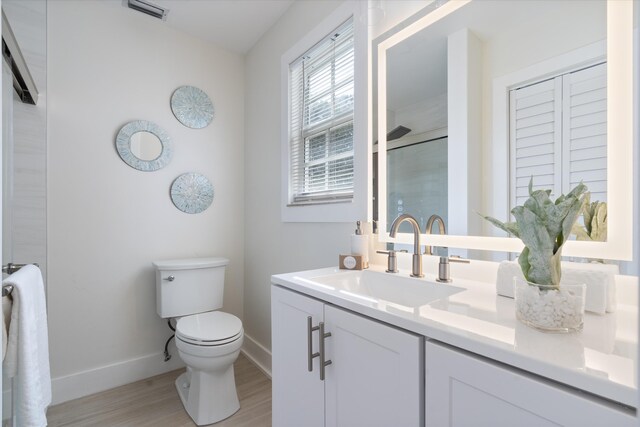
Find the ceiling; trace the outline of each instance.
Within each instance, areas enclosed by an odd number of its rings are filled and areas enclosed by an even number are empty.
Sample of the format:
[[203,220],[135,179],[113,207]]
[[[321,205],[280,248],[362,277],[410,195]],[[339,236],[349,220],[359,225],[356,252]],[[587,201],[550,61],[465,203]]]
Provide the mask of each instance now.
[[[166,24],[194,36],[214,43],[219,46],[236,53],[245,54],[285,12],[294,0],[148,0],[153,3],[169,9]],[[133,13],[140,13],[133,10],[129,10]]]

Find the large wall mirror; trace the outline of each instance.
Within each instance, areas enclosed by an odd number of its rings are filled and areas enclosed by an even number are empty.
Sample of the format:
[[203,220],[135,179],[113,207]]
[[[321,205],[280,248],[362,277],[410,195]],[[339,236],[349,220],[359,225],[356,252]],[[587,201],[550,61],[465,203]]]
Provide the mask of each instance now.
[[[389,241],[389,225],[398,214],[408,213],[417,217],[424,232],[427,219],[434,213],[444,218],[448,235],[423,235],[423,241],[433,246],[511,252],[521,251],[520,239],[510,238],[481,219],[477,211],[507,221],[511,207],[525,202],[529,180],[533,176],[534,188],[550,188],[556,197],[583,181],[591,190],[591,199],[608,203],[608,237],[606,242],[569,242],[564,252],[567,256],[632,260],[633,210],[633,56],[633,2],[579,1],[511,1],[448,1],[438,7],[433,4],[377,41],[377,80],[374,91],[378,103],[374,150],[377,154],[376,208],[381,241]],[[396,242],[411,243],[412,236],[402,232]]]

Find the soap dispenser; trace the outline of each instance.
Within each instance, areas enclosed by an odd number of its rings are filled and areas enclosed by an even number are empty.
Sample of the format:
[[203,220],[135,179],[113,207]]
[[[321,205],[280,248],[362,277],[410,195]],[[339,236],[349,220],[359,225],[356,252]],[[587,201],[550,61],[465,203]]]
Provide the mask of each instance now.
[[357,221],[357,226],[355,232],[351,237],[351,251],[352,255],[360,255],[362,259],[363,268],[368,268],[368,236],[362,232],[361,221]]

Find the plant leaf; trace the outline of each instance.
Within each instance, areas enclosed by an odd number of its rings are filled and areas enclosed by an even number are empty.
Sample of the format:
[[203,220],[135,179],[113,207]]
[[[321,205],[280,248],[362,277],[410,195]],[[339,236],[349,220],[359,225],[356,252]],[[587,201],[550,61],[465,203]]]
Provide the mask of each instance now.
[[506,232],[519,238],[520,234],[519,228],[517,223],[513,222],[502,222],[492,217],[478,214],[488,221],[498,228],[499,228]]
[[576,235],[576,239],[580,241],[591,241],[592,239],[589,235],[588,233],[582,225],[578,224],[574,224],[574,225],[571,232]]
[[602,202],[595,202],[597,205],[594,210],[593,218],[591,222],[591,231],[590,235],[593,241],[607,241],[607,207],[606,203]]
[[[578,217],[585,209],[590,197],[587,187],[582,183],[578,185],[566,195],[561,195],[553,202],[550,198],[551,190],[533,190],[533,178],[528,185],[529,197],[522,206],[516,206],[510,211],[516,219],[515,223],[504,223],[492,217],[483,217],[497,227],[520,238],[525,246],[518,261],[525,277],[528,281],[541,285],[551,285],[559,288],[561,273],[561,256],[562,248],[567,239],[572,232],[576,234],[580,240],[589,240],[595,236],[588,232],[586,227],[574,224]],[[595,207],[585,215],[590,219],[587,226],[606,232],[606,211]]]
[[555,283],[550,262],[554,254],[554,241],[547,232],[545,225],[542,219],[526,207],[518,206],[512,210],[520,229],[521,234],[520,238],[528,249],[528,259],[529,269],[526,276],[527,280],[538,284],[558,286],[559,282]]
[[586,197],[585,204],[585,208],[583,212],[583,220],[586,231],[591,236],[592,227],[592,221],[594,206],[597,202],[594,202],[594,204],[590,203],[590,194]]
[[518,257],[518,262],[520,266],[524,276],[527,281],[531,281],[529,278],[529,272],[531,267],[529,263],[529,248],[525,246],[523,250],[519,256]]
[[574,225],[578,217],[583,210],[585,205],[586,198],[583,193],[588,189],[582,183],[569,194],[575,193],[574,192],[577,188],[582,186],[582,193],[580,193],[581,198],[575,198],[575,196],[570,198],[568,196],[567,200],[572,200],[567,213],[562,222],[562,234],[559,238],[558,246],[562,246],[566,240],[569,236]]
[[568,197],[566,198],[573,197],[580,198],[580,196],[584,195],[588,190],[587,186],[581,182],[565,196]]

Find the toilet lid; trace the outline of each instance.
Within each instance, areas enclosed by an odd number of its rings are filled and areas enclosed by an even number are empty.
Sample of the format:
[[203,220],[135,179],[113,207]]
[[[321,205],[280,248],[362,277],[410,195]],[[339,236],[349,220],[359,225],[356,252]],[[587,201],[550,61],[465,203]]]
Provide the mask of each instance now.
[[242,323],[240,319],[233,315],[224,312],[214,311],[184,317],[179,319],[176,326],[176,335],[189,341],[194,341],[214,344],[218,343],[221,344],[229,339],[238,335],[242,330]]

